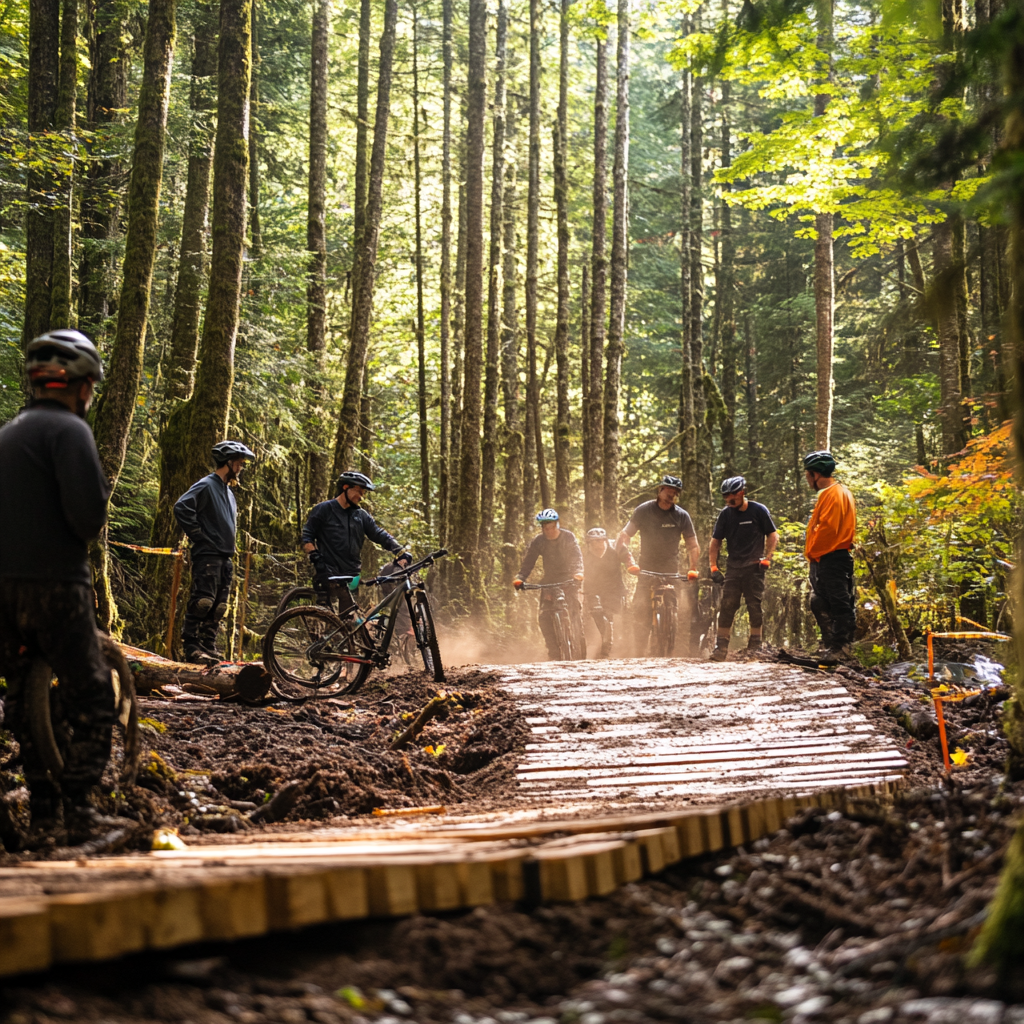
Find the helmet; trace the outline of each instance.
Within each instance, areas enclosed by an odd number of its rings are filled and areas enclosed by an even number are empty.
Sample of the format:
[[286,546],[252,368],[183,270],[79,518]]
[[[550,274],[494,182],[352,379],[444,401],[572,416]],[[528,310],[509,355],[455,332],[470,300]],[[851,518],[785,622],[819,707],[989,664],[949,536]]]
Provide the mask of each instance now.
[[596,527],[587,531],[586,536],[586,540],[607,540],[607,532],[604,528]]
[[557,522],[559,519],[559,515],[557,511],[552,508],[547,508],[538,513],[535,520],[541,523],[552,522]]
[[803,465],[806,470],[819,473],[824,476],[831,476],[836,467],[836,461],[830,451],[823,450],[813,452],[806,455],[803,460]]
[[746,485],[745,477],[740,476],[736,476],[724,480],[721,485],[721,492],[724,497],[738,492],[745,489]]
[[230,461],[241,457],[255,459],[255,454],[241,442],[232,440],[225,440],[213,446],[212,451],[213,458],[218,466],[223,465]]
[[659,488],[664,487],[669,487],[681,492],[683,488],[682,481],[677,477],[670,475],[665,475],[661,480],[658,485]]
[[345,471],[338,477],[337,488],[339,493],[349,487],[356,486],[362,487],[368,491],[373,491],[376,489],[370,478],[360,472],[352,471]]
[[43,334],[30,341],[26,349],[25,366],[32,386],[51,387],[64,387],[69,381],[87,378],[97,382],[103,380],[103,365],[96,347],[86,335],[74,329],[57,329]]

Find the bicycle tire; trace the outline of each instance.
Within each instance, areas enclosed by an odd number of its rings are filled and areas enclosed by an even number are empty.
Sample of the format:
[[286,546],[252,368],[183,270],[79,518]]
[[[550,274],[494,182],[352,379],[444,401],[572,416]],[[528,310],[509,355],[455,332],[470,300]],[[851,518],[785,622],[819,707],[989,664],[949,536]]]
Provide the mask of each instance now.
[[413,625],[420,653],[423,659],[425,670],[432,673],[434,682],[444,682],[446,678],[441,657],[435,628],[427,597],[424,593],[418,592],[413,600],[412,617]]
[[559,656],[558,661],[564,661],[571,660],[571,649],[566,634],[565,625],[560,612],[554,611],[552,618],[552,622],[555,635],[556,645]]
[[[271,686],[276,696],[293,703],[301,703],[313,696],[355,692],[372,670],[372,665],[338,662],[316,662],[308,660],[307,651],[313,642],[322,638],[328,631],[344,627],[344,622],[328,608],[316,605],[291,607],[273,620],[265,635],[263,653],[264,665],[271,671]],[[353,648],[349,640],[348,649]]]
[[108,666],[118,674],[119,688],[118,718],[123,730],[123,761],[118,777],[121,786],[133,785],[137,776],[141,748],[137,699],[133,673],[121,648],[112,638],[105,634],[99,632],[100,647]]
[[652,626],[652,656],[659,657],[663,656],[664,636],[662,611],[659,609],[654,612],[654,620]]
[[299,606],[306,606],[316,604],[316,594],[313,587],[295,586],[286,590],[280,599],[276,607],[273,618],[276,618],[289,608]]
[[38,755],[53,781],[57,781],[63,772],[64,762],[53,728],[50,692],[52,688],[53,674],[51,667],[42,658],[36,657],[32,661],[26,682],[25,704],[30,733]]

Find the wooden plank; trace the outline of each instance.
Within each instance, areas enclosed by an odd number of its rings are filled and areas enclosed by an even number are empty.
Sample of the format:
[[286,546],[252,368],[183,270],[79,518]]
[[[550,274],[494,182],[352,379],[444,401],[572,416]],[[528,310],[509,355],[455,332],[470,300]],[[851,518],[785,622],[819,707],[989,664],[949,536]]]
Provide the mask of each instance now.
[[716,809],[702,813],[700,819],[704,834],[704,847],[707,852],[716,852],[724,848],[725,840],[723,832],[722,811]]
[[698,856],[707,850],[706,841],[698,816],[690,814],[676,822],[679,846],[682,857],[693,857]]
[[495,900],[501,902],[522,900],[525,896],[525,883],[523,875],[523,863],[525,855],[513,858],[492,860],[490,864],[492,882]]
[[601,896],[609,894],[618,887],[615,857],[615,851],[626,846],[624,842],[614,844],[610,844],[594,852],[585,858],[585,866],[587,874],[587,882],[589,894],[593,896]]
[[612,849],[612,859],[615,876],[619,885],[638,880],[643,877],[643,868],[640,845],[635,842],[625,842],[622,846]]
[[51,931],[52,956],[55,963],[76,962],[110,959],[143,949],[146,944],[146,922],[152,905],[149,891],[127,891],[120,889],[59,894],[49,897],[49,916]]
[[453,861],[434,864],[423,864],[415,866],[416,892],[417,902],[421,911],[437,911],[453,909],[464,905],[463,901],[459,875],[459,864]]
[[269,929],[268,921],[265,879],[261,876],[214,879],[202,885],[201,909],[205,938],[209,940],[237,939],[264,934]]
[[670,831],[674,834],[674,830],[659,828],[636,831],[634,835],[641,851],[641,858],[645,874],[658,874],[666,867],[666,858],[663,840],[664,834]]
[[457,877],[459,892],[459,906],[472,907],[495,903],[495,874],[492,863],[481,859],[460,862],[457,866]]
[[268,924],[271,930],[290,930],[331,920],[331,909],[326,886],[326,873],[322,871],[301,870],[291,871],[277,869],[267,875],[265,884]]
[[369,869],[368,876],[369,911],[372,916],[399,916],[416,913],[418,908],[416,880],[414,866],[406,864],[383,864]]
[[756,800],[743,805],[742,814],[744,822],[744,830],[747,841],[752,842],[762,837],[767,831],[765,824],[764,805],[762,801]]
[[324,886],[328,904],[330,920],[351,920],[369,916],[369,902],[367,873],[365,869],[354,867],[336,867],[323,872]]
[[746,834],[741,808],[737,806],[732,806],[727,809],[722,816],[725,834],[724,839],[727,846],[734,847],[741,845],[749,838]]
[[541,854],[536,857],[539,867],[539,874],[542,899],[556,901],[572,901],[584,899],[590,895],[585,856],[581,854],[567,855],[561,851],[548,856]]
[[52,962],[51,932],[48,907],[45,900],[27,899],[0,899],[0,977],[47,969]]
[[170,948],[202,940],[204,936],[204,925],[201,907],[202,889],[197,885],[160,888],[150,892],[149,912],[144,921],[146,947],[154,949]]

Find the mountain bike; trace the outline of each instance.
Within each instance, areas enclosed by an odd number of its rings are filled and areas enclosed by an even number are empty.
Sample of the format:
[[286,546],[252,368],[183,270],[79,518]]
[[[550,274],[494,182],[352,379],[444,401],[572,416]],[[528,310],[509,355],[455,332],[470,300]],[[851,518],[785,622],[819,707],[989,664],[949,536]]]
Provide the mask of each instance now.
[[585,644],[582,635],[582,625],[577,626],[576,619],[571,613],[564,589],[576,581],[570,580],[558,584],[531,584],[525,583],[518,589],[522,591],[533,590],[543,591],[541,598],[542,603],[551,603],[551,609],[544,609],[551,615],[559,661],[582,660],[586,658]]
[[[26,711],[32,738],[43,764],[52,780],[58,782],[64,771],[64,748],[69,737],[66,728],[55,724],[54,712],[60,700],[60,685],[48,663],[42,657],[35,657],[26,682]],[[101,651],[108,666],[113,670],[114,695],[118,723],[121,729],[121,765],[116,769],[118,781],[122,787],[133,784],[137,774],[140,750],[137,705],[133,674],[120,647],[106,634],[98,633]]]
[[640,576],[656,577],[660,582],[651,587],[650,654],[656,657],[669,657],[674,653],[678,619],[678,596],[674,586],[668,580],[687,580],[687,576],[676,573],[659,573],[642,569]]
[[273,620],[264,638],[263,661],[272,674],[272,687],[277,695],[291,702],[302,702],[312,696],[356,693],[375,668],[385,669],[391,662],[390,650],[400,601],[405,600],[412,623],[416,645],[425,668],[437,683],[445,680],[437,637],[424,583],[417,573],[448,553],[444,548],[399,571],[369,579],[354,577],[330,577],[331,583],[392,589],[374,608],[364,611],[357,605],[341,616],[323,605],[290,606]]

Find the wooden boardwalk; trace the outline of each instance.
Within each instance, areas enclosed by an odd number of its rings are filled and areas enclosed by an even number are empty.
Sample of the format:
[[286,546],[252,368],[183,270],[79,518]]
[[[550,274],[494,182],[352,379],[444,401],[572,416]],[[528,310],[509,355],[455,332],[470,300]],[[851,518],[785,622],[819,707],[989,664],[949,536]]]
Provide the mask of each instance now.
[[900,782],[903,759],[849,707],[854,702],[834,677],[767,665],[698,665],[689,661],[635,661],[522,666],[503,670],[505,687],[520,699],[534,733],[518,769],[521,800],[513,812],[373,825],[274,836],[264,834],[176,851],[69,861],[34,862],[0,869],[0,976],[36,970],[58,963],[95,960],[209,940],[227,940],[333,921],[465,908],[505,900],[574,900],[599,895],[684,859],[758,839],[803,807],[841,808],[849,801],[888,793]]

